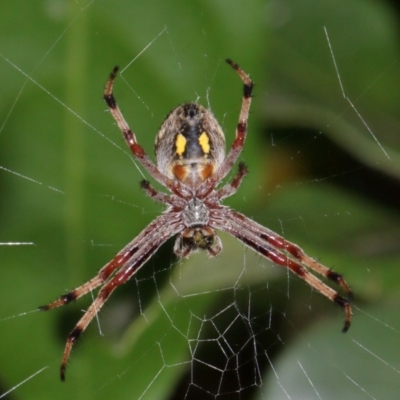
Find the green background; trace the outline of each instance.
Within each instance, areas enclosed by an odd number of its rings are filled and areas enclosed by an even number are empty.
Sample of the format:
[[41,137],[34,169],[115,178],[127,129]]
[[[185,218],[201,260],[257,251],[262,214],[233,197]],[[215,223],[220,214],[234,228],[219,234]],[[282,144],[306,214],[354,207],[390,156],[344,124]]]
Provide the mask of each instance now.
[[[4,393],[44,366],[46,370],[8,395],[10,399],[90,399],[245,398],[389,399],[399,392],[399,237],[400,80],[398,14],[387,3],[361,0],[341,1],[147,1],[16,1],[1,5],[0,33],[0,242],[31,242],[35,245],[0,246],[1,273],[0,288],[0,393]],[[251,170],[238,194],[226,203],[299,244],[307,253],[345,275],[356,296],[353,325],[346,335],[339,334],[343,318],[340,310],[295,277],[255,255],[232,238],[221,235],[225,252],[215,260],[198,253],[185,263],[176,263],[170,242],[132,280],[114,294],[100,315],[102,337],[95,320],[72,352],[65,384],[59,382],[58,369],[66,337],[91,299],[90,295],[67,307],[46,313],[30,312],[89,279],[163,209],[149,200],[138,187],[143,174],[135,165],[102,99],[102,91],[112,66],[128,67],[116,81],[115,92],[119,105],[142,145],[153,155],[154,137],[165,115],[179,103],[196,100],[210,107],[226,132],[227,144],[232,140],[240,106],[241,82],[223,61],[227,56],[240,64],[256,83],[247,144],[241,157]],[[323,27],[328,31],[346,96],[352,101],[373,135],[343,97]],[[222,352],[221,337],[226,339],[233,354],[239,354],[235,367]],[[215,374],[209,366],[219,366],[226,374]],[[254,350],[239,349],[248,340]]]

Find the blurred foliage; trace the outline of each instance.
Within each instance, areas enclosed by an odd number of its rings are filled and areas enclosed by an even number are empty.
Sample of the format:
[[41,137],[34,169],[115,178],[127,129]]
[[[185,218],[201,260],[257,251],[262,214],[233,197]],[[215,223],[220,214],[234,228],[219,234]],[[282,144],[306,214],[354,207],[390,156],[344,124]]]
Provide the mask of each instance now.
[[[99,0],[80,2],[62,0],[27,2],[18,0],[1,5],[0,46],[1,91],[0,96],[0,242],[34,242],[32,246],[1,246],[2,273],[1,298],[0,394],[5,392],[44,366],[49,368],[10,394],[9,399],[119,398],[126,399],[211,398],[196,383],[212,393],[238,391],[240,398],[286,398],[282,388],[293,398],[311,398],[317,392],[324,398],[392,398],[399,388],[397,372],[400,367],[391,349],[398,345],[399,315],[399,170],[400,126],[399,119],[400,91],[398,21],[386,2],[300,0],[231,2],[227,0],[200,1],[140,2]],[[341,311],[293,276],[246,250],[232,238],[223,235],[224,254],[209,261],[204,254],[195,255],[187,262],[177,264],[168,242],[129,283],[115,293],[100,315],[103,338],[94,321],[72,354],[65,385],[58,381],[59,363],[66,336],[90,302],[91,296],[67,307],[46,313],[27,313],[88,279],[162,210],[160,206],[148,200],[138,187],[143,174],[133,161],[102,99],[102,90],[111,69],[118,63],[123,71],[114,88],[119,105],[143,146],[152,154],[155,134],[168,111],[181,102],[197,100],[210,106],[226,132],[228,144],[232,140],[240,106],[241,82],[223,61],[227,56],[240,64],[256,82],[248,142],[242,156],[251,171],[237,195],[226,202],[299,245],[311,255],[344,274],[356,294],[353,326],[347,336],[340,335]],[[192,379],[191,368],[199,367],[193,360],[211,360],[209,365],[217,365],[218,350],[199,341],[199,332],[211,335],[216,324],[223,327],[229,320],[239,324],[225,333],[234,348],[246,340],[256,344],[243,355],[259,350],[258,362],[238,359],[241,383],[226,373],[223,389],[212,386],[223,378],[205,369]],[[364,120],[360,119],[343,95],[323,27],[327,30],[344,91]],[[388,368],[368,354],[369,349],[388,363]]]

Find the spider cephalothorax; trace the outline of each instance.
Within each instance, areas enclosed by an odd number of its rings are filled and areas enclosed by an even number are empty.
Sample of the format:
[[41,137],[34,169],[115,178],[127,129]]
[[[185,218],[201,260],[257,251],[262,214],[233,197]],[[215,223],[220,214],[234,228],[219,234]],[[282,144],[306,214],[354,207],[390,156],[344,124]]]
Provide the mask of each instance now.
[[352,312],[350,302],[324,283],[307,269],[309,269],[339,284],[350,299],[353,295],[343,277],[305,254],[299,247],[240,213],[220,203],[223,199],[235,194],[247,172],[246,166],[241,162],[236,174],[231,181],[217,189],[220,183],[232,169],[242,150],[247,132],[247,123],[253,86],[251,79],[236,63],[226,60],[243,81],[243,97],[235,139],[225,157],[225,138],[221,128],[211,111],[198,104],[188,103],[175,108],[166,118],[156,137],[155,146],[157,165],[152,162],[145,151],[138,143],[118,107],[112,91],[118,68],[113,69],[105,89],[104,98],[115,120],[134,156],[151,176],[168,190],[170,194],[159,192],[146,180],[141,183],[142,189],[153,199],[166,205],[167,209],[127,245],[89,281],[39,309],[47,310],[67,304],[101,286],[96,298],[68,336],[61,364],[61,379],[65,380],[65,369],[73,345],[107,300],[113,291],[132,277],[168,238],[178,235],[173,250],[180,257],[186,257],[198,249],[204,250],[213,257],[222,251],[222,245],[216,231],[224,231],[234,236],[247,246],[273,262],[287,268],[304,280],[313,288],[342,307],[345,314],[344,333],[350,326]]

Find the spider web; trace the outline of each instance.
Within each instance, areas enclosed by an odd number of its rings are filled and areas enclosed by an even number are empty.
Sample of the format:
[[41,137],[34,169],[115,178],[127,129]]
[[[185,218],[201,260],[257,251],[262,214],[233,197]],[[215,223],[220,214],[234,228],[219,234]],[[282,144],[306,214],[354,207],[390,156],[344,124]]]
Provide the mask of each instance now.
[[[394,398],[398,392],[400,367],[395,349],[399,347],[398,293],[398,201],[393,194],[398,186],[398,54],[389,9],[353,1],[334,8],[316,1],[253,2],[233,7],[220,0],[200,5],[177,1],[169,6],[151,2],[142,5],[104,0],[74,2],[59,1],[27,3],[19,0],[3,6],[0,46],[1,79],[0,146],[1,207],[0,250],[3,263],[1,286],[0,398],[42,398],[45,391],[48,398],[213,399],[369,399]],[[115,93],[123,112],[144,147],[151,155],[155,136],[164,115],[177,104],[194,100],[210,107],[224,128],[228,144],[232,139],[240,105],[241,83],[222,61],[227,56],[237,61],[256,82],[249,136],[242,158],[249,166],[251,172],[238,193],[226,203],[281,234],[345,276],[356,295],[353,324],[347,335],[341,335],[342,311],[285,270],[261,258],[228,235],[220,235],[225,249],[219,258],[211,259],[201,252],[183,263],[175,258],[169,241],[129,283],[119,288],[73,350],[65,385],[58,381],[59,362],[67,335],[96,294],[50,313],[38,313],[34,309],[92,277],[111,257],[162,211],[145,197],[138,186],[144,172],[134,163],[100,96],[111,67],[119,63],[123,73],[116,82]]]

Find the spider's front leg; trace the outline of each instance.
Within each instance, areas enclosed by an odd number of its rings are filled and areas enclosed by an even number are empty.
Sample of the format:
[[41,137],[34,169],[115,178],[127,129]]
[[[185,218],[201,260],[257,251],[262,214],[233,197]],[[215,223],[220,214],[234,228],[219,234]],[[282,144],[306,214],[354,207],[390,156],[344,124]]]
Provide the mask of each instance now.
[[[310,272],[307,267],[324,276],[338,283],[351,295],[348,285],[340,274],[335,273],[326,267],[313,260],[308,256],[297,246],[287,242],[277,234],[262,226],[242,214],[225,207],[224,208],[214,211],[210,219],[210,226],[229,233],[241,241],[246,245],[258,253],[276,264],[287,268],[302,279],[313,288],[332,301],[337,304],[343,309],[345,316],[345,320],[342,332],[347,332],[351,324],[352,314],[352,308],[349,300],[343,297]],[[277,241],[281,238],[281,242]]]
[[137,247],[132,247],[131,242],[123,249],[108,263],[102,268],[96,276],[87,282],[62,296],[54,301],[43,306],[38,307],[40,311],[47,311],[70,303],[85,295],[89,292],[104,284],[111,275],[131,258],[132,258],[137,250]]
[[[264,227],[251,220],[247,219],[246,228],[248,229],[261,239],[275,248],[283,251],[289,254],[294,258],[307,267],[315,271],[330,280],[341,286],[350,300],[354,298],[352,291],[342,275],[321,264],[311,257],[309,256],[297,245],[288,241],[281,236],[267,228]],[[249,224],[248,221],[252,221]]]
[[117,287],[123,284],[133,276],[157,250],[165,241],[179,232],[184,228],[180,216],[173,212],[162,215],[156,219],[146,228],[131,242],[109,263],[104,266],[96,277],[81,286],[61,297],[57,300],[45,306],[40,307],[41,310],[47,310],[64,305],[82,296],[97,287],[103,285],[93,303],[85,313],[68,336],[62,359],[60,371],[61,379],[65,381],[65,372],[68,359],[73,346],[95,316],[100,310],[111,294]]

